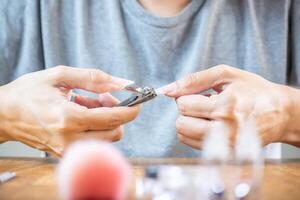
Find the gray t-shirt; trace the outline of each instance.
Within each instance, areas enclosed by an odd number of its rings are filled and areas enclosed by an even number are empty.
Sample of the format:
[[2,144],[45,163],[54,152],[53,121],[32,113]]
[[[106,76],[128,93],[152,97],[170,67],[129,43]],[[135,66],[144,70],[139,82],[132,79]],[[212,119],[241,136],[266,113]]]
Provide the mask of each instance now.
[[[159,87],[182,77],[187,74],[201,70],[220,64],[227,64],[259,74],[268,79],[278,83],[300,85],[300,2],[295,0],[194,0],[175,17],[163,18],[155,16],[146,11],[136,0],[75,0],[66,0],[62,1],[54,0],[27,0],[20,1],[0,0],[0,84],[4,84],[25,73],[60,65],[65,65],[77,67],[94,67],[111,74],[133,80],[139,85]],[[199,152],[178,142],[175,129],[175,120],[178,114],[174,100],[166,97],[160,97],[145,104],[138,118],[126,126],[124,138],[115,144],[128,156],[150,156],[154,157],[175,156],[196,156]]]

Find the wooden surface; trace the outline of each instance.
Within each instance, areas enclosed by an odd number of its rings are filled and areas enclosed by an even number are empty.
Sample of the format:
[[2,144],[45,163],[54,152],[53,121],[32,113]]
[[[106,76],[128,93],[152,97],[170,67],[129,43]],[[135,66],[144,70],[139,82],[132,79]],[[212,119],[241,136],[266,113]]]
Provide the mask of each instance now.
[[[40,158],[0,158],[0,172],[9,171],[14,171],[17,173],[17,177],[10,181],[0,185],[0,199],[3,200],[17,199],[28,200],[41,199],[45,200],[49,199],[53,200],[58,199],[55,181],[55,175],[54,173],[57,162],[56,160]],[[267,161],[265,166],[262,187],[262,199],[271,200],[300,200],[300,160],[286,160],[284,161]],[[140,176],[145,166],[151,164],[172,164],[174,163],[184,165],[192,165],[198,162],[194,159],[181,158],[159,159],[144,159],[138,158],[130,160],[134,167],[134,173],[135,177]],[[132,194],[130,194],[130,199],[134,199],[133,197],[134,189],[132,189]]]

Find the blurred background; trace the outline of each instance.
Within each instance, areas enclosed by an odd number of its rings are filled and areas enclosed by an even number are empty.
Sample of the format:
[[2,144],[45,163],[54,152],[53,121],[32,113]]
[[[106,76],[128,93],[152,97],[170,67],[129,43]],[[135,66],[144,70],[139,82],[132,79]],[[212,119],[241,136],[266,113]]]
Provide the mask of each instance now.
[[[0,144],[0,156],[4,156],[25,157],[41,157],[45,156],[45,153],[41,151],[31,148],[21,143],[17,142],[5,142],[7,143]],[[276,159],[293,158],[300,158],[300,149],[292,146],[290,145],[283,144],[277,143],[279,144],[271,144],[266,147],[265,148],[265,152],[266,158]]]

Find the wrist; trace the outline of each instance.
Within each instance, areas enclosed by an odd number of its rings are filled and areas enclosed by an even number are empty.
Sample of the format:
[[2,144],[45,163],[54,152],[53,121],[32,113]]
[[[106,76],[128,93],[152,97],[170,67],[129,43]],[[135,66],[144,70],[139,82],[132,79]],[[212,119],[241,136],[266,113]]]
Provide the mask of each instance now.
[[11,140],[11,139],[7,131],[7,120],[5,116],[6,104],[6,94],[5,96],[6,85],[0,87],[0,144],[8,141]]
[[289,117],[288,122],[284,131],[282,139],[280,142],[286,143],[300,147],[300,90],[298,89],[287,86],[281,86],[284,91],[283,96],[284,94],[287,98],[287,104],[286,111],[285,111]]

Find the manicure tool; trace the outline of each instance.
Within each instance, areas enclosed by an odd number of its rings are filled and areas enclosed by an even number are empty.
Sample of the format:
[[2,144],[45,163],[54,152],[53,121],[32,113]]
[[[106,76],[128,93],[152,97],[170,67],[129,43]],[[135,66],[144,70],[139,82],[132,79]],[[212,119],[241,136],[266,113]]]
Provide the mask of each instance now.
[[142,103],[146,102],[156,97],[157,95],[157,94],[154,88],[148,87],[142,87],[132,84],[127,86],[122,90],[134,93],[132,95],[132,96],[118,104],[117,106],[125,106],[129,107]]
[[0,174],[0,183],[4,183],[12,179],[16,176],[16,173],[15,172],[11,172],[7,171],[9,172],[4,172]]

